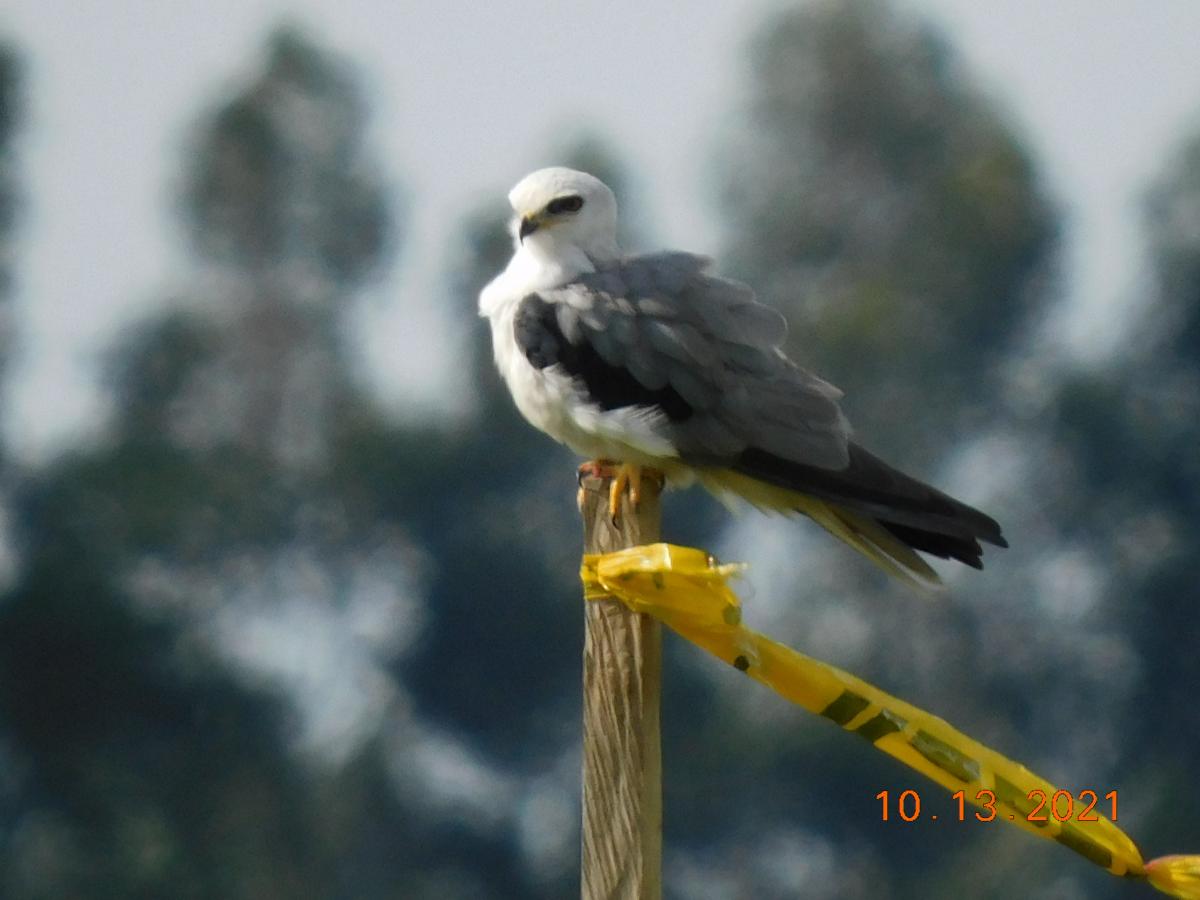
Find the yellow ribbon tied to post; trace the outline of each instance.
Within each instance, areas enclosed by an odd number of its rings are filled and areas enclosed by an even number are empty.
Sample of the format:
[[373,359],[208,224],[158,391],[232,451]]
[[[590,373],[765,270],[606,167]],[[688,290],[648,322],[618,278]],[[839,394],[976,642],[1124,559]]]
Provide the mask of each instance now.
[[660,543],[582,558],[581,575],[586,600],[616,599],[634,611],[651,616],[696,645],[762,683],[786,699],[870,741],[876,747],[955,793],[954,797],[980,808],[985,818],[1005,818],[1033,834],[1060,843],[1115,875],[1145,880],[1164,893],[1187,900],[1200,900],[1200,855],[1166,856],[1145,863],[1135,843],[1111,820],[1101,814],[1097,796],[1077,814],[1056,815],[1054,800],[1065,793],[1021,765],[963,734],[943,720],[893,696],[844,671],[804,655],[742,625],[740,602],[728,582],[746,567],[741,564],[720,564],[703,550]]

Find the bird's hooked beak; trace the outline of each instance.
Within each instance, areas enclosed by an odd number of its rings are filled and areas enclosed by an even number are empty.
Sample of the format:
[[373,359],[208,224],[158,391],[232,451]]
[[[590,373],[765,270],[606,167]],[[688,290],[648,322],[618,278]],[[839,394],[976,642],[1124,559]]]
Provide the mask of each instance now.
[[519,241],[523,243],[525,238],[539,229],[543,223],[541,219],[536,213],[522,216],[518,232]]

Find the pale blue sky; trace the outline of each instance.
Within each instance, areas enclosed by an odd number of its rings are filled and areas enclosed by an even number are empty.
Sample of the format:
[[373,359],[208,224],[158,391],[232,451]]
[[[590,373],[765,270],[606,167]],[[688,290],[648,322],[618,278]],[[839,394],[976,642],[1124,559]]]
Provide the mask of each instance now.
[[[422,410],[454,380],[444,365],[448,343],[476,322],[451,322],[439,313],[461,215],[503,192],[526,171],[552,161],[545,152],[586,126],[607,136],[627,164],[659,242],[711,252],[719,250],[720,216],[710,183],[720,139],[746,81],[742,47],[776,2],[691,4],[596,0],[570,4],[533,0],[517,3],[213,0],[204,2],[9,0],[1,31],[26,54],[29,116],[20,142],[20,169],[27,200],[17,258],[17,313],[23,348],[12,384],[10,436],[21,454],[39,458],[97,427],[104,411],[93,383],[96,357],[124,325],[182,286],[183,257],[171,199],[188,125],[261,59],[262,40],[273,25],[288,17],[357,63],[375,111],[373,142],[405,198],[405,243],[399,266],[367,302],[364,344],[384,394],[404,410]],[[1199,4],[1191,0],[1024,0],[902,0],[941,23],[985,88],[1002,101],[1026,137],[1070,217],[1066,258],[1074,310],[1062,332],[1081,353],[1100,353],[1119,331],[1114,311],[1132,294],[1139,263],[1135,198],[1188,128],[1200,126]]]

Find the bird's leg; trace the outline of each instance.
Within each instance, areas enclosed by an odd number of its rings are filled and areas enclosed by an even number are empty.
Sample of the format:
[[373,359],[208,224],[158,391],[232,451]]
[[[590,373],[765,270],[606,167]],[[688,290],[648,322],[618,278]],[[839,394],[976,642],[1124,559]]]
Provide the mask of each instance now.
[[638,464],[618,463],[604,459],[587,461],[578,467],[579,489],[577,501],[581,509],[584,500],[583,481],[588,476],[600,478],[610,478],[608,511],[610,519],[614,525],[618,523],[621,513],[621,499],[623,494],[628,493],[630,509],[636,513],[641,501],[644,481],[650,479],[655,480],[660,491],[665,482],[665,475],[657,469],[645,468]]
[[614,474],[617,464],[611,460],[603,459],[596,459],[587,461],[579,465],[577,470],[578,474],[578,479],[581,484],[586,477],[590,476],[599,478],[610,477]]
[[630,497],[631,509],[636,512],[641,493],[641,465],[622,463],[618,467],[609,487],[609,508],[610,520],[616,525],[620,516],[620,507],[622,494],[628,489]]
[[646,481],[655,481],[657,488],[660,492],[665,484],[665,474],[657,469],[645,467],[637,464],[621,464],[610,487],[609,513],[615,525],[620,515],[620,499],[623,492],[628,491],[630,510],[636,513],[640,505]]
[[616,464],[609,460],[603,459],[595,459],[580,464],[577,470],[578,485],[577,500],[577,506],[582,511],[585,493],[583,485],[584,479],[589,476],[599,478],[612,477]]

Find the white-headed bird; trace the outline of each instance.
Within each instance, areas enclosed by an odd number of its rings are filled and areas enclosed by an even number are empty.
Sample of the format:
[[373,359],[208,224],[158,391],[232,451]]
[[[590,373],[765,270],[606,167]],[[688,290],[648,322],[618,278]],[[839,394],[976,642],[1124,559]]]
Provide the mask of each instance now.
[[893,574],[910,581],[937,582],[937,576],[916,550],[982,568],[980,540],[1007,547],[996,520],[893,468],[854,442],[836,387],[792,363],[781,350],[787,324],[779,313],[757,302],[749,287],[711,274],[708,258],[679,251],[623,256],[617,244],[617,204],[611,189],[593,176],[566,168],[547,168],[528,175],[509,192],[515,253],[507,266],[480,294],[480,311],[491,323],[495,360],[520,412],[530,423],[591,461],[582,468],[616,467],[609,510],[616,517],[627,485],[635,503],[644,471],[653,468],[674,486],[698,482],[720,497],[738,496],[763,509],[804,514]]

